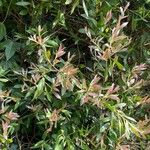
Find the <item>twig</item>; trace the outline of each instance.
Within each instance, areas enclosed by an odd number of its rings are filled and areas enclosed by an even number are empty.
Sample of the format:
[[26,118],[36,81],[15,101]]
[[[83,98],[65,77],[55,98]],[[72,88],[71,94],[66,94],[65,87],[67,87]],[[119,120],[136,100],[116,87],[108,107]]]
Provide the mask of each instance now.
[[6,20],[8,15],[8,11],[9,12],[12,1],[13,0],[11,0],[8,6],[8,8],[4,19],[2,23],[4,23]]

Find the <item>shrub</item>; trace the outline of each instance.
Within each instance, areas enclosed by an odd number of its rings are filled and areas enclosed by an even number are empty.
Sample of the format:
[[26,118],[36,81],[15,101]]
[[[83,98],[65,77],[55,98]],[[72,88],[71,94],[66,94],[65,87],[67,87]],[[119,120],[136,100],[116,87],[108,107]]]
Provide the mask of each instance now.
[[150,21],[149,1],[136,1],[127,2],[116,0],[111,1],[69,0],[64,1],[60,0],[35,0],[25,1],[9,0],[11,1],[2,0],[0,3],[1,18],[0,29],[0,54],[1,58],[0,65],[0,93],[1,103],[0,112],[1,116],[0,139],[0,148],[4,150],[15,149],[20,149],[65,150],[88,150],[92,149],[96,150],[115,149],[121,150],[126,149],[145,149],[149,147],[149,107],[150,101],[149,94],[149,80],[150,76],[149,72],[150,54],[148,49],[150,40],[149,36],[149,19]]

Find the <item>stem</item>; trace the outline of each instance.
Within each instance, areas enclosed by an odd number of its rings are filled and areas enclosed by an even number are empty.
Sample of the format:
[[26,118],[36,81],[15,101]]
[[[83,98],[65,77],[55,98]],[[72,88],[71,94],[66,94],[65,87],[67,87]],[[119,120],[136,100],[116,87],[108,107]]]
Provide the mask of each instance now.
[[9,12],[12,1],[13,0],[10,0],[10,3],[9,3],[7,11],[4,19],[2,23],[4,23],[6,20],[8,15],[8,11]]

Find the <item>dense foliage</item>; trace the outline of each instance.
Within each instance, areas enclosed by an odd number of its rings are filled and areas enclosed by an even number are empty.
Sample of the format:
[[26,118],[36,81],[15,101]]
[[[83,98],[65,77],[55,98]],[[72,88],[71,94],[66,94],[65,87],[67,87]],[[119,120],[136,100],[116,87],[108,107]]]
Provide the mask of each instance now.
[[27,150],[31,149],[50,150],[150,150],[150,87],[150,66],[150,8],[150,0],[130,0],[130,2],[123,0],[0,0],[0,101],[0,149],[5,150]]

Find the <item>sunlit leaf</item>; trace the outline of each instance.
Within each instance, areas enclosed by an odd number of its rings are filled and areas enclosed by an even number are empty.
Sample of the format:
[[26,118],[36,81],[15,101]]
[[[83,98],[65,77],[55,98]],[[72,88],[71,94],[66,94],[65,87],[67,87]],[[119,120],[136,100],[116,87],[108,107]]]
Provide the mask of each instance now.
[[65,4],[67,5],[71,3],[73,1],[71,0],[66,0]]
[[72,15],[74,11],[79,4],[79,0],[75,0],[73,3],[71,11],[71,13]]
[[0,78],[0,82],[8,82],[9,80],[4,78]]
[[21,1],[19,2],[17,2],[16,5],[22,6],[26,6],[31,4],[29,2]]
[[89,17],[88,11],[84,0],[82,0],[84,10],[87,17]]
[[37,87],[37,88],[34,94],[34,99],[38,98],[44,91],[42,90],[44,90],[45,82],[45,78],[42,78],[39,82],[36,87]]

